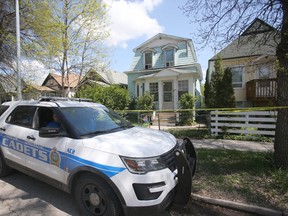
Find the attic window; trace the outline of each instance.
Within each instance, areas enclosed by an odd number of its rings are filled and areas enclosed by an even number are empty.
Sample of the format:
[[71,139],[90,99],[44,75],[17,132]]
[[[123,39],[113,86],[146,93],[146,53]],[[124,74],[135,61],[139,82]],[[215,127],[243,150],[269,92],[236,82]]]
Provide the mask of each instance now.
[[145,69],[149,69],[152,68],[152,52],[146,52],[145,54],[144,52],[144,57]]
[[166,50],[165,51],[165,66],[168,67],[173,67],[174,65],[174,49],[168,49]]

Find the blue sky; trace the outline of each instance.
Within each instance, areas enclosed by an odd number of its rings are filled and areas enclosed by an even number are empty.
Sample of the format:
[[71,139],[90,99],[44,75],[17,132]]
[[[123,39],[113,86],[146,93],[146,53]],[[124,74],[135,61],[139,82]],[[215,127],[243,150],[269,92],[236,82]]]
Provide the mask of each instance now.
[[192,39],[196,50],[198,61],[201,65],[204,77],[207,67],[208,61],[214,54],[213,50],[210,46],[200,50],[203,44],[197,44],[194,33],[198,30],[196,24],[189,23],[189,18],[184,15],[178,7],[185,4],[187,0],[118,0],[114,0],[111,5],[110,15],[111,17],[111,23],[110,27],[111,31],[111,38],[109,38],[108,43],[112,48],[110,54],[110,69],[120,72],[127,71],[131,68],[130,67],[134,54],[133,49],[148,39],[159,33],[163,33]]

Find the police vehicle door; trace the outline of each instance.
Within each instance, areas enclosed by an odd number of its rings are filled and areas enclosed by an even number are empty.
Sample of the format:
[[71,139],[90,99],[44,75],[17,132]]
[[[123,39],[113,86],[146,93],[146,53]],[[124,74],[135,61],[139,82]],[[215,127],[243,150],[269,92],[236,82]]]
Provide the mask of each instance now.
[[43,158],[27,157],[26,163],[27,167],[31,169],[58,181],[63,182],[65,181],[65,171],[64,173],[65,161],[62,157],[65,151],[68,137],[64,136],[48,137],[39,137],[39,129],[46,126],[47,122],[41,119],[41,115],[51,113],[48,115],[53,115],[52,108],[44,107],[38,107],[35,114],[34,121],[34,126],[36,130],[33,131],[33,133],[29,134],[31,141],[40,153],[41,151],[44,157]]
[[36,108],[37,107],[31,106],[26,106],[22,105],[16,107],[1,124],[1,128],[0,141],[3,152],[6,158],[16,163],[20,166],[26,166],[26,155],[29,155],[29,157],[33,157],[41,159],[45,155],[43,155],[28,142],[27,143],[27,138],[28,134],[33,133],[34,129],[32,127],[33,122],[33,118]]

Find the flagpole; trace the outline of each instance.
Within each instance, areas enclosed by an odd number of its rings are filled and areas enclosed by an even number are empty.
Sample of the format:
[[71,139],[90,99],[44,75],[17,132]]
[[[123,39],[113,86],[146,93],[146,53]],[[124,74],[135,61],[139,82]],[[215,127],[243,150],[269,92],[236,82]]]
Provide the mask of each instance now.
[[16,0],[16,31],[17,49],[17,90],[18,100],[22,100],[22,93],[21,76],[20,57],[20,25],[19,8],[19,2],[20,1]]

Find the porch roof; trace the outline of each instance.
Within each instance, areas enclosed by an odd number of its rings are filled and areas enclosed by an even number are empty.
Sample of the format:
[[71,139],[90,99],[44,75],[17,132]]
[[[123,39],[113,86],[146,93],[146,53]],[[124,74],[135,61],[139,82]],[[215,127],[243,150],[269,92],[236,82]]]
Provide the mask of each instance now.
[[150,74],[143,75],[136,78],[136,80],[149,78],[156,77],[173,76],[178,76],[182,74],[191,74],[195,73],[199,74],[198,73],[196,66],[194,70],[184,70],[172,68],[167,68],[157,72]]

